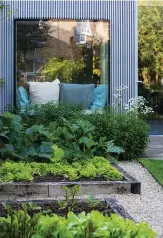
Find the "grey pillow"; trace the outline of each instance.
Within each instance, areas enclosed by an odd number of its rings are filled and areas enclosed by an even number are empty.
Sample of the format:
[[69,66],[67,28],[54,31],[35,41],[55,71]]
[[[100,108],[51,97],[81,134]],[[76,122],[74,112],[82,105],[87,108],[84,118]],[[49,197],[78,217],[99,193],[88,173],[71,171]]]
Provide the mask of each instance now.
[[90,106],[92,101],[93,101],[93,96],[95,85],[93,84],[69,84],[61,83],[60,86],[60,100],[61,104],[72,104],[81,105],[83,109],[89,109]]

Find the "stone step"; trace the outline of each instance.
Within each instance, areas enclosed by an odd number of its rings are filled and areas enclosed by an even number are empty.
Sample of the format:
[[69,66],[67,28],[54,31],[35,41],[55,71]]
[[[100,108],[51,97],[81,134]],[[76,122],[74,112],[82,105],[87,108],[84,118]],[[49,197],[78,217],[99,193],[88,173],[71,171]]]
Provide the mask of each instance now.
[[145,154],[147,158],[158,158],[163,159],[163,135],[151,135],[150,138],[150,142],[147,149],[146,148]]

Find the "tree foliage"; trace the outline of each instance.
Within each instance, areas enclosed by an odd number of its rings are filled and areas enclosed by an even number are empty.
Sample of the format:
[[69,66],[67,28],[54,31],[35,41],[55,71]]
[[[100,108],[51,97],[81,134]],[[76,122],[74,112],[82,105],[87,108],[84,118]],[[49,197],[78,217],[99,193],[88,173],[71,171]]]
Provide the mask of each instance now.
[[163,7],[161,6],[141,6],[140,8],[139,6],[138,17],[138,33],[139,41],[138,39],[139,49],[139,71],[140,69],[143,77],[143,72],[145,73],[146,72],[150,77],[155,77],[157,84],[158,82],[158,77],[160,78],[163,74]]

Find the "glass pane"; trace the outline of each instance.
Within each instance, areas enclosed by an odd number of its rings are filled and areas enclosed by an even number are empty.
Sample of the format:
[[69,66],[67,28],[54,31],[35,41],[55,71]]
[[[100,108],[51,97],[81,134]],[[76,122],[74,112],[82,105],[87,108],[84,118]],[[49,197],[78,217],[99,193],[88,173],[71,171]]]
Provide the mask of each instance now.
[[16,47],[16,78],[17,86],[24,85],[25,82],[32,81],[52,81],[58,78],[61,83],[86,84],[95,84],[96,86],[100,84],[108,84],[109,76],[109,34],[109,21],[69,20],[59,20],[51,19],[46,21],[34,21],[22,20],[16,22],[16,36],[17,40]]

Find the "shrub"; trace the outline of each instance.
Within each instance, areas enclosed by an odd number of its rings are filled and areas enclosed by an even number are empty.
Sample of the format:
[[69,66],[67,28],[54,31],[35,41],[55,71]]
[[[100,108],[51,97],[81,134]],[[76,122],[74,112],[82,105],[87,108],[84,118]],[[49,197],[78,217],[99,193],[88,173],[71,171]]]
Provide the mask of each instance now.
[[137,238],[141,237],[146,238],[155,238],[157,234],[149,228],[148,224],[142,222],[138,224],[130,220],[122,218],[115,214],[113,214],[110,216],[105,216],[97,211],[93,211],[87,214],[84,212],[80,213],[77,215],[72,212],[67,213],[67,218],[62,217],[55,214],[49,215],[48,214],[44,215],[40,213],[30,216],[26,208],[24,210],[14,211],[10,212],[7,218],[5,217],[0,217],[0,237],[17,238],[27,237],[32,238],[46,238],[50,237],[73,238],[87,237],[102,238],[119,238],[130,237]]
[[0,182],[21,181],[31,181],[33,180],[35,175],[40,176],[45,176],[49,175],[58,176],[71,180],[76,180],[82,178],[90,178],[88,179],[94,178],[99,176],[103,177],[107,180],[122,180],[122,174],[108,162],[108,160],[102,157],[95,157],[93,158],[88,160],[77,162],[71,163],[73,164],[65,163],[60,163],[56,162],[52,163],[42,163],[30,162],[32,163],[25,162],[27,163],[21,162],[15,162],[7,161],[3,163],[1,163],[0,170]]
[[148,126],[144,121],[135,115],[135,113],[120,113],[114,112],[110,109],[106,109],[103,114],[87,115],[84,117],[93,124],[95,128],[95,134],[97,138],[104,137],[106,137],[106,140],[113,140],[116,145],[124,149],[125,153],[119,154],[118,158],[122,160],[131,160],[136,159],[142,155],[144,151],[147,147],[149,141],[148,136],[149,127]]
[[[65,149],[65,156],[72,161],[80,158],[91,157],[92,155],[104,155],[106,147],[106,142],[109,141],[110,145],[112,140],[117,147],[117,148],[111,151],[113,155],[118,154],[118,158],[122,160],[129,160],[136,159],[142,155],[149,142],[148,135],[148,131],[149,129],[146,123],[133,112],[123,113],[114,112],[109,108],[104,110],[103,114],[96,113],[91,115],[83,115],[80,108],[72,105],[68,106],[59,106],[49,103],[49,104],[38,106],[33,106],[37,109],[35,115],[27,116],[23,115],[23,119],[21,124],[21,128],[32,128],[34,124],[41,124],[45,126],[44,131],[47,126],[49,134],[47,139],[41,142],[47,142],[51,141],[54,142]],[[122,148],[126,153],[118,153],[118,147]],[[15,136],[16,140],[21,137],[17,135],[18,131],[16,131]],[[5,125],[11,119],[6,117],[5,120]],[[72,129],[75,130],[75,126],[77,126],[74,137]],[[0,133],[3,126],[0,122]],[[81,132],[83,131],[88,128],[88,132]],[[67,121],[67,124],[64,122]]]
[[50,122],[56,123],[58,125],[57,126],[62,124],[61,119],[62,118],[66,118],[64,119],[71,120],[76,118],[80,118],[81,114],[81,107],[78,105],[57,105],[53,103],[46,103],[48,104],[36,105],[32,105],[32,106],[25,109],[24,110],[24,111],[19,114],[21,115],[24,125],[25,123],[28,127],[33,125],[34,124],[42,124],[46,126],[48,126]]

